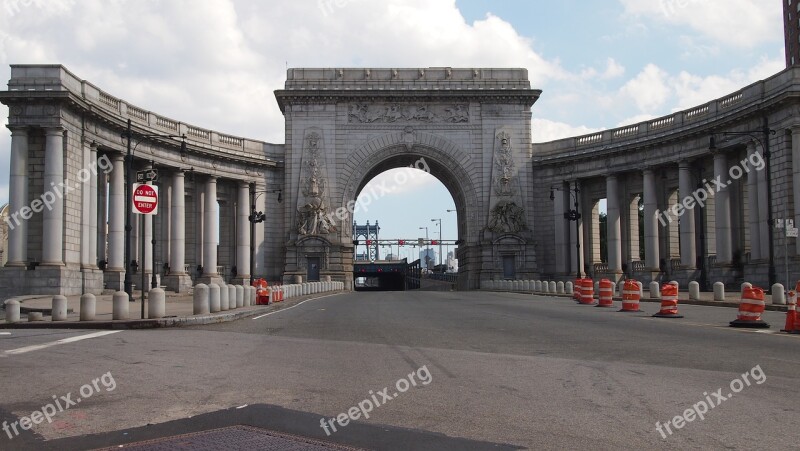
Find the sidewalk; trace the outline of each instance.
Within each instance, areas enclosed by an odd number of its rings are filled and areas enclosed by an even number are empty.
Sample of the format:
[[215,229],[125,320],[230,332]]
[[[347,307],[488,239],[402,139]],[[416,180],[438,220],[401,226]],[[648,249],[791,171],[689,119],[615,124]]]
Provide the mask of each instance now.
[[[305,300],[341,293],[341,290],[294,297],[288,300],[268,305],[260,305],[245,307],[214,313],[199,315],[193,315],[193,298],[191,294],[166,293],[166,317],[159,319],[141,319],[141,296],[139,292],[134,292],[135,301],[129,303],[128,320],[112,320],[112,294],[96,296],[96,321],[79,321],[80,296],[68,296],[68,320],[55,322],[50,319],[52,296],[26,296],[14,298],[20,302],[20,323],[5,323],[5,310],[0,310],[0,329],[21,328],[89,329],[135,329],[188,326],[228,322],[289,307]],[[44,321],[28,322],[28,312],[42,312]],[[147,306],[145,301],[145,316]]]

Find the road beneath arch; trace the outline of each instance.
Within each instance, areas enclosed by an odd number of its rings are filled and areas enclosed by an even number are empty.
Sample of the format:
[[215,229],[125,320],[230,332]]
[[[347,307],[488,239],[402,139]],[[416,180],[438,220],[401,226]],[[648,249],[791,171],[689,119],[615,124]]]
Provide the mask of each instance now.
[[[59,424],[35,426],[36,437],[16,437],[12,445],[36,444],[35,439],[101,434],[44,443],[61,449],[119,443],[124,440],[182,433],[228,424],[247,424],[373,449],[441,449],[487,449],[502,443],[497,449],[559,449],[585,447],[593,449],[718,448],[791,448],[800,388],[800,337],[776,334],[784,315],[770,311],[765,317],[774,327],[767,331],[744,331],[727,327],[736,310],[716,307],[681,306],[682,320],[652,319],[658,304],[642,304],[648,313],[621,314],[614,309],[579,306],[568,299],[501,293],[408,291],[352,293],[325,297],[259,319],[195,328],[123,332],[1,358],[0,382],[14,390],[4,390],[3,416],[28,414],[57,395],[67,394],[105,372],[113,373],[117,386],[60,415]],[[12,336],[0,336],[1,352],[81,333],[65,331],[12,331]],[[319,421],[348,411],[374,395],[381,402],[364,418],[326,435]],[[685,411],[708,399],[715,403],[701,419]],[[659,421],[665,436],[655,429]]]

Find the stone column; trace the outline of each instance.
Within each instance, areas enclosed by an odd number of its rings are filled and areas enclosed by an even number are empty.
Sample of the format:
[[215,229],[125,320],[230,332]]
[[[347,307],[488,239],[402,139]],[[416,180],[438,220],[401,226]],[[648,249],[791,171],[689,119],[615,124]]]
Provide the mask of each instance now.
[[645,264],[648,271],[659,271],[659,227],[660,221],[666,221],[664,214],[659,214],[656,190],[655,174],[652,169],[644,169],[643,174],[644,230],[645,254]]
[[180,293],[188,291],[192,285],[191,277],[185,271],[186,230],[185,195],[185,176],[183,170],[177,170],[172,177],[171,204],[170,260],[170,274],[165,279],[165,284],[169,289]]
[[28,206],[28,183],[29,179],[28,168],[28,131],[24,128],[11,127],[11,150],[9,196],[8,248],[8,258],[6,266],[11,267],[25,267],[27,262],[27,247],[28,225],[26,220],[20,218],[19,214],[24,207]]
[[223,282],[221,277],[217,272],[217,233],[218,225],[217,178],[213,176],[209,176],[205,184],[203,232],[203,274],[200,280],[204,283],[215,283],[219,284]]
[[[758,173],[756,169],[752,168],[747,176],[748,204],[748,209],[749,237],[751,260],[758,260],[762,258],[761,245],[761,235],[759,208],[759,196]],[[800,161],[796,158],[800,158],[800,154],[793,155],[794,181],[795,191],[796,195],[800,195],[798,182],[800,182]],[[755,143],[749,143],[747,148],[748,158],[752,160],[752,157],[757,151]],[[800,206],[800,198],[795,198],[795,211],[800,211],[797,206]]]
[[[800,125],[791,127],[792,138],[791,140],[792,146],[791,150],[792,154],[792,187],[794,198],[794,217],[795,227],[800,227]],[[795,239],[796,250],[796,254],[800,254],[800,239]],[[752,168],[750,174],[763,171],[757,171]]]
[[250,187],[248,183],[240,181],[238,189],[237,212],[237,235],[236,239],[237,247],[237,281],[243,280],[249,282],[251,267],[251,253],[250,249],[251,243],[251,224],[249,220],[249,207]]
[[553,219],[554,223],[555,245],[556,273],[568,273],[569,269],[568,265],[569,257],[568,240],[570,227],[571,222],[567,222],[564,215],[569,198],[569,193],[562,183],[559,190],[554,190],[553,193],[554,198],[553,202],[554,214]]
[[606,177],[607,215],[607,231],[608,259],[609,271],[617,275],[622,274],[622,258],[621,235],[620,212],[619,190],[618,177],[613,174]]
[[124,255],[125,249],[125,167],[123,155],[114,153],[111,158],[113,165],[113,169],[111,173],[109,192],[109,227],[108,240],[109,244],[108,263],[107,270],[118,271],[124,271],[125,267]]
[[[718,190],[715,194],[716,245],[717,251],[716,255],[718,264],[730,264],[732,260],[732,250],[730,216],[730,193],[726,188]],[[728,182],[728,166],[726,154],[717,150],[714,154],[714,176],[724,184]]]
[[[680,235],[680,253],[682,265],[688,269],[694,269],[696,266],[697,253],[695,235],[695,208],[700,208],[696,206],[691,209],[685,209],[679,221]],[[679,196],[678,201],[682,203],[684,199],[690,197],[693,191],[692,186],[691,168],[688,160],[681,160],[679,163]]]
[[98,199],[98,175],[101,170],[98,166],[98,160],[97,153],[98,147],[96,143],[90,144],[89,189],[89,205],[90,209],[89,224],[89,257],[88,262],[91,269],[97,269],[98,257],[97,239],[98,233],[98,212],[99,208]]
[[106,261],[106,267],[108,262],[107,249],[107,209],[108,196],[107,185],[108,179],[104,170],[99,168],[98,172],[97,211],[97,216],[96,221],[98,232],[94,245],[96,261]]
[[54,199],[49,208],[44,208],[43,215],[42,260],[42,266],[64,266],[63,254],[64,208],[63,190],[64,176],[64,158],[63,137],[64,129],[60,127],[46,129],[44,172],[44,192],[53,194]]
[[[81,175],[78,181],[81,181],[81,218],[80,241],[80,264],[82,269],[90,269],[94,263],[94,259],[91,254],[92,242],[96,243],[96,227],[93,235],[91,225],[92,221],[96,221],[97,216],[96,205],[96,179],[93,184],[92,179],[96,177],[91,174],[91,169],[89,169],[88,177]],[[83,151],[82,168],[87,168],[92,168],[92,158],[94,157],[96,168],[96,146],[93,144],[87,145],[85,142],[82,149]],[[93,197],[91,191],[94,184],[95,191]],[[94,153],[90,148],[94,146]],[[91,202],[94,197],[94,204]]]
[[[768,190],[766,169],[757,172],[758,197],[759,230],[761,257],[767,260],[772,252],[769,246],[769,227],[772,227],[768,223],[769,217]],[[763,156],[762,150],[759,146],[756,150]]]

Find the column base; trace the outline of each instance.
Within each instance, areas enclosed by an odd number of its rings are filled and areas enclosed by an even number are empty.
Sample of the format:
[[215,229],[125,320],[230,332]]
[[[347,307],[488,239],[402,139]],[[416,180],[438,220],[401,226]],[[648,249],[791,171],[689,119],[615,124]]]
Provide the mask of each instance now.
[[16,267],[5,267],[0,270],[0,299],[7,299],[11,297],[25,295],[62,295],[69,296],[82,294],[84,281],[83,275],[80,269],[73,267],[61,266],[39,267],[34,270]]
[[229,284],[234,285],[250,286],[250,276],[248,275],[236,275],[238,276],[232,279],[231,280]]
[[171,273],[163,278],[163,282],[167,289],[168,290],[173,291],[177,293],[185,293],[189,291],[193,286],[192,280],[190,276],[185,273],[181,274],[177,274]]
[[103,274],[103,280],[105,289],[109,290],[118,291],[124,291],[124,282],[125,272],[122,270],[107,270]]
[[207,285],[212,283],[219,285],[225,284],[223,277],[219,275],[203,275],[197,279],[197,283],[202,283]]
[[81,270],[83,274],[83,294],[92,294],[97,295],[102,294],[104,287],[104,272],[96,268],[85,268]]
[[25,266],[6,266],[0,269],[0,302],[2,302],[13,297],[25,294],[27,271]]

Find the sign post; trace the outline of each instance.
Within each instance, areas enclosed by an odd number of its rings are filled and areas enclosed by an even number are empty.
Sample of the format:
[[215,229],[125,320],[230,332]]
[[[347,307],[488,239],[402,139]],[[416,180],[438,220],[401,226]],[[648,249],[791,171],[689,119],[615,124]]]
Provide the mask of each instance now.
[[[137,183],[133,185],[132,196],[132,209],[133,213],[141,215],[156,215],[158,211],[158,205],[159,201],[158,192],[158,186]],[[145,269],[146,265],[144,260],[145,256],[145,218],[141,217],[141,233],[142,247],[139,267],[142,275],[142,281],[141,292],[142,296],[141,303],[141,317],[145,320],[145,298],[146,274]],[[140,171],[137,175],[138,180],[140,172],[152,172],[150,171]],[[155,271],[155,267],[150,270]]]

